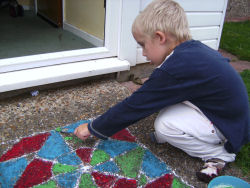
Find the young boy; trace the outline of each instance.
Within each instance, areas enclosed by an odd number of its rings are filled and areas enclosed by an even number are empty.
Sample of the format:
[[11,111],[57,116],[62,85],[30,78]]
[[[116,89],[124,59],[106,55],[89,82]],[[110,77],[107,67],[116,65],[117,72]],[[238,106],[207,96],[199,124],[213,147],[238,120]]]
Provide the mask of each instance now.
[[197,173],[197,177],[201,180],[207,182],[218,175],[227,162],[231,162],[235,160],[236,154],[240,149],[243,144],[249,142],[249,128],[250,120],[249,115],[248,96],[244,85],[239,75],[230,65],[227,59],[223,57],[216,51],[197,41],[191,39],[190,33],[186,16],[184,11],[176,2],[169,0],[155,0],[150,4],[136,18],[133,25],[132,32],[135,39],[143,48],[143,55],[157,67],[143,86],[127,98],[113,107],[89,124],[84,124],[80,126],[75,130],[75,134],[81,139],[85,139],[92,134],[102,139],[106,139],[116,133],[141,119],[146,117],[156,112],[160,111],[154,123],[155,128],[155,132],[151,134],[151,139],[158,143],[163,143],[167,142],[181,149],[191,156],[200,158],[205,161],[204,167]]

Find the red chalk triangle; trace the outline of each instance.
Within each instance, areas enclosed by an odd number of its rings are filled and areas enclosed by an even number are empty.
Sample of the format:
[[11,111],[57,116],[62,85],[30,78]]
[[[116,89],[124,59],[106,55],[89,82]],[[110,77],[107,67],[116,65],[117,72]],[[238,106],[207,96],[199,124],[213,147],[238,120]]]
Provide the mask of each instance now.
[[161,188],[170,188],[172,187],[173,175],[169,174],[167,174],[159,178],[153,182],[149,184],[146,185],[145,188],[156,188],[154,187]]
[[52,162],[44,161],[40,159],[34,159],[26,168],[22,175],[14,187],[15,188],[31,187],[33,186],[44,182],[51,178],[52,174],[51,170],[52,166]]
[[113,135],[111,138],[118,140],[126,141],[130,142],[134,142],[136,141],[136,137],[132,135],[131,134],[127,129],[124,129],[120,131]]
[[76,150],[77,155],[79,156],[84,163],[90,163],[91,159],[91,156],[93,149],[89,148],[80,148]]
[[123,178],[124,179],[120,179],[115,183],[114,188],[137,188],[137,185],[136,180],[131,179],[127,179]]
[[38,150],[42,147],[44,143],[50,135],[50,133],[44,133],[42,134],[36,135],[31,137],[27,137],[22,139],[17,143],[13,145],[13,147],[0,157],[0,162],[6,161],[10,159],[19,157],[25,154],[26,154],[37,151]]
[[92,175],[94,177],[96,184],[102,188],[110,188],[114,183],[117,178],[117,177],[110,175],[105,175],[97,172],[93,172]]

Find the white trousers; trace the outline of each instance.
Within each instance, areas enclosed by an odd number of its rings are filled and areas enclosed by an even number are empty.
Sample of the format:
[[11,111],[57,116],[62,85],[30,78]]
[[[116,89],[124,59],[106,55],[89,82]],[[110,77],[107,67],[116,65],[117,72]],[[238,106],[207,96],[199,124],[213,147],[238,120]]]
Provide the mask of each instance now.
[[235,160],[236,155],[228,152],[224,149],[225,138],[219,131],[208,119],[200,110],[200,109],[191,103],[187,101],[162,109],[160,112],[154,123],[155,129],[155,133],[156,139],[158,143],[163,143],[167,142],[172,145],[182,150],[191,156],[200,158],[205,161],[212,158],[218,158],[227,162],[231,162]]

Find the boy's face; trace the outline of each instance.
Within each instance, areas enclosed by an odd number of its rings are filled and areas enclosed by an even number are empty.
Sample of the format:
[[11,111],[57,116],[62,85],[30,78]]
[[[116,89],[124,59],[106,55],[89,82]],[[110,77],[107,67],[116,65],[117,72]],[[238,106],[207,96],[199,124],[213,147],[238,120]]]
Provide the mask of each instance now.
[[168,45],[163,44],[159,36],[155,35],[155,37],[151,38],[151,37],[137,30],[136,32],[133,32],[133,35],[138,44],[142,47],[143,51],[143,53],[142,55],[146,57],[151,63],[152,64],[158,66],[165,60],[166,56],[170,54],[172,50],[171,50],[166,46]]

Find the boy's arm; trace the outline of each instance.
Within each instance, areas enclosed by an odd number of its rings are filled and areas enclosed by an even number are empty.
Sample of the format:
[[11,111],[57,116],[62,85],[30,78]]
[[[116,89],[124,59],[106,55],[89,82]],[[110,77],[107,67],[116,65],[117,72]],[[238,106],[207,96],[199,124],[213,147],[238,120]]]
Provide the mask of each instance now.
[[178,82],[173,78],[166,72],[158,69],[156,69],[150,77],[144,84],[144,85],[130,96],[121,102],[117,104],[113,107],[93,121],[88,125],[88,129],[91,134],[97,137],[102,139],[106,139],[111,136],[117,132],[142,119],[152,114],[169,105],[171,105],[184,100],[183,96],[187,96],[178,88]]

